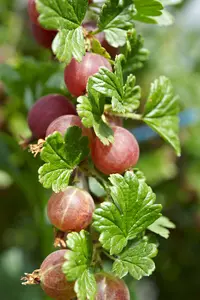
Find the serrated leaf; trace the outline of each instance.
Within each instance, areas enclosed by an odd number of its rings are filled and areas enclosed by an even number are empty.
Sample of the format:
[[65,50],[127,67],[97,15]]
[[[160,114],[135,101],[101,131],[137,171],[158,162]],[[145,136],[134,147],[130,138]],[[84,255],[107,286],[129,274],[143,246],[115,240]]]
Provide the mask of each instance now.
[[137,12],[136,13],[134,16],[134,19],[145,23],[156,23],[156,21],[151,17],[159,16],[163,13],[162,12],[163,7],[160,1],[156,0],[142,0],[144,1],[138,0],[134,0],[135,7]]
[[67,64],[71,61],[72,55],[77,61],[81,61],[83,56],[85,53],[84,37],[82,31],[81,24],[85,16],[87,10],[88,2],[87,0],[76,0],[72,1],[68,0],[65,1],[61,0],[37,0],[37,8],[40,14],[39,21],[44,28],[57,30],[58,32],[53,42],[53,51],[58,59],[62,62],[64,62]]
[[108,59],[111,59],[110,55],[106,50],[106,49],[102,47],[100,42],[97,39],[93,38],[92,41],[92,47],[91,49],[93,53],[99,54],[104,57]]
[[85,270],[75,283],[75,287],[74,288],[76,293],[79,300],[94,300],[97,290],[95,277],[93,273],[89,270]]
[[166,239],[168,239],[170,233],[169,229],[173,229],[175,228],[175,224],[170,221],[167,217],[163,216],[162,216],[158,219],[152,224],[148,227],[149,230],[161,236]]
[[123,46],[126,42],[126,30],[119,28],[112,28],[104,30],[105,34],[105,38],[108,42],[111,45],[116,48]]
[[145,48],[144,47],[143,48],[144,42],[143,38],[139,35],[137,35],[136,29],[132,29],[127,32],[127,40],[126,44],[122,50],[122,52],[124,55],[126,60],[125,65],[122,71],[126,71],[128,73],[134,72],[134,71],[143,67],[144,63],[148,60],[149,56],[149,51]]
[[124,58],[123,55],[116,56],[115,63],[115,73],[112,72],[105,68],[101,68],[98,73],[94,75],[91,79],[93,83],[93,89],[94,89],[101,94],[111,98],[112,107],[112,111],[125,114],[127,112],[131,112],[139,107],[140,102],[139,100],[141,96],[141,90],[139,86],[135,86],[136,80],[135,76],[131,75],[127,78],[126,84],[124,86],[123,79],[123,74],[121,66],[121,63]]
[[155,269],[155,265],[152,259],[152,258],[156,256],[157,252],[157,248],[155,244],[142,240],[137,243],[123,252],[124,253],[120,254],[116,260],[113,265],[113,271],[115,275],[121,278],[122,278],[128,274],[128,273],[137,280],[139,280],[144,276],[148,276],[152,274],[152,273]]
[[111,253],[109,254],[119,254],[127,244],[128,240],[134,239],[137,235],[143,231],[151,224],[160,217],[161,205],[157,204],[154,204],[155,200],[155,196],[150,187],[146,184],[144,180],[140,180],[132,171],[127,171],[124,176],[117,174],[111,175],[109,179],[112,185],[111,185],[110,189],[113,202],[103,202],[100,207],[95,210],[94,217],[94,226],[97,231],[100,232],[100,241],[103,247]]
[[84,40],[82,29],[83,28],[79,27],[78,28],[70,30],[68,30],[64,29],[57,34],[54,40],[52,45],[52,49],[55,54],[57,58],[60,62],[64,62],[68,65],[71,60],[73,56],[79,63],[81,60],[85,53],[85,49]]
[[159,79],[155,80],[151,87],[150,93],[146,104],[143,119],[146,123],[166,140],[175,150],[178,156],[180,154],[180,142],[178,137],[179,127],[179,121],[178,114],[179,110],[178,97],[174,95],[173,87],[169,79],[162,75]]
[[113,132],[111,128],[103,121],[102,116],[104,112],[104,108],[105,100],[100,94],[93,89],[93,82],[92,77],[90,77],[88,82],[87,89],[88,93],[88,97],[84,96],[79,97],[77,100],[79,104],[77,106],[77,111],[82,120],[82,122],[84,126],[89,128],[93,127],[96,134],[103,144],[108,145],[108,144],[113,142],[114,141]]
[[64,139],[61,134],[57,132],[47,137],[42,150],[41,154],[41,158],[45,163],[39,170],[39,180],[46,189],[52,187],[53,191],[56,192],[63,191],[68,185],[70,177],[73,171],[78,165],[89,153],[88,142],[88,138],[82,136],[82,130],[78,127],[74,126],[67,129]]
[[74,281],[89,267],[90,267],[91,262],[92,258],[92,245],[89,233],[85,230],[81,230],[79,233],[75,232],[69,233],[67,236],[67,245],[70,250],[66,251],[65,257],[67,261],[63,264],[63,271],[66,275],[69,281]]
[[90,267],[92,260],[92,243],[90,238],[90,234],[86,231],[83,230],[79,233],[75,232],[68,234],[67,239],[67,245],[69,249],[65,255],[66,261],[63,265],[63,272],[66,276],[68,281],[75,281],[76,279],[75,286],[75,292],[77,293],[78,299],[83,300],[90,299],[88,300],[93,300],[96,293],[96,283],[94,275]]
[[98,26],[101,31],[105,31],[105,35],[106,39],[113,47],[117,47],[122,46],[125,44],[126,40],[126,32],[128,29],[133,27],[133,15],[135,12],[131,0],[125,0],[122,2],[118,0],[107,0],[103,6],[102,5],[102,10],[101,10],[98,22]]
[[140,103],[141,93],[141,88],[138,86],[136,86],[136,78],[134,75],[130,74],[127,79],[126,83],[123,88],[124,100],[124,105],[126,108],[126,110],[130,112],[135,110],[139,107]]
[[37,9],[40,14],[39,19],[40,24],[45,28],[58,30],[65,29],[69,30],[71,29],[75,29],[80,26],[85,16],[87,10],[88,4],[88,0],[68,0],[62,1],[64,0],[36,0],[37,5]]

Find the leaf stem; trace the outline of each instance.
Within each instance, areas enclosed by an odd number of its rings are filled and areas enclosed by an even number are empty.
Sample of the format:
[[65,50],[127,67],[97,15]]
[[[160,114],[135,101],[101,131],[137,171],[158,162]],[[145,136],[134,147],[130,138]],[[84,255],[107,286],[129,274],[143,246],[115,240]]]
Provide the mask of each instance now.
[[104,254],[110,259],[115,261],[115,258],[105,251],[103,249],[102,253]]
[[125,113],[127,114],[114,113],[115,116],[117,116],[125,118],[129,118],[135,120],[142,120],[142,115],[134,113]]
[[133,113],[119,113],[115,112],[111,109],[111,105],[105,105],[105,113],[108,115],[120,117],[125,118],[129,118],[135,120],[142,120],[142,116],[141,114]]

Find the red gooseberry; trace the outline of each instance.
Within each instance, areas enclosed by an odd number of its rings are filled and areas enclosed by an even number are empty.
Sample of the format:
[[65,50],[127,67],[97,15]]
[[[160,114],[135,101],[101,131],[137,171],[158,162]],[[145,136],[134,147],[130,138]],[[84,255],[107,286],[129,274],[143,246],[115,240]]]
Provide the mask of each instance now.
[[78,232],[83,229],[84,229],[91,223],[92,219],[93,212],[95,208],[94,202],[92,198],[88,192],[84,190],[72,186],[68,186],[64,192],[53,193],[48,203],[47,209],[47,213],[50,221],[55,227],[64,232],[76,231]]
[[70,63],[65,69],[64,76],[65,82],[68,89],[71,94],[77,97],[82,95],[86,93],[86,88],[89,77],[93,75],[99,71],[100,67],[105,67],[112,71],[112,68],[108,60],[102,56],[97,54],[90,53],[86,53],[86,55],[85,55],[80,63],[78,62],[73,58]]
[[45,137],[46,133],[46,131],[51,122],[55,120],[57,118],[62,115],[70,114],[70,115],[74,114],[75,116],[76,112],[75,108],[73,105],[65,96],[57,94],[50,94],[38,99],[29,112],[28,116],[28,120],[29,128],[31,129],[33,137],[38,139],[43,138]]
[[92,144],[92,158],[95,166],[103,173],[107,175],[115,173],[122,173],[131,167],[135,166],[138,160],[139,156],[139,146],[134,136],[127,130],[121,127],[115,126],[112,127],[114,134],[114,143],[107,146],[101,143],[97,136]]

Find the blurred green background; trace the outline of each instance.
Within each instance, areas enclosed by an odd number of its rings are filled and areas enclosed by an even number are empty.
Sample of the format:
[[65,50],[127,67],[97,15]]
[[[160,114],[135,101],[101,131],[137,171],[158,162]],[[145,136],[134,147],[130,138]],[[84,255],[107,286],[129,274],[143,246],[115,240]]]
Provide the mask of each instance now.
[[[180,102],[181,110],[187,112],[183,115],[181,132],[182,154],[181,158],[177,159],[172,149],[158,138],[141,143],[141,158],[138,166],[145,174],[149,183],[157,194],[157,199],[164,205],[164,214],[170,218],[176,225],[176,229],[172,231],[169,240],[159,238],[160,248],[156,261],[157,268],[152,277],[143,279],[139,282],[127,279],[131,293],[132,300],[200,300],[200,294],[200,136],[200,120],[199,116],[200,104],[200,0],[188,0],[172,8],[171,12],[175,17],[175,25],[166,28],[153,25],[143,25],[137,24],[137,30],[145,37],[145,47],[151,51],[150,59],[143,69],[136,72],[137,78],[143,89],[143,99],[145,99],[149,90],[150,82],[160,75],[165,75],[170,77],[176,91],[180,96]],[[39,164],[39,159],[34,159],[31,154],[21,149],[18,144],[22,137],[27,138],[30,134],[26,121],[27,112],[36,99],[50,92],[58,92],[67,93],[63,84],[62,67],[53,60],[50,52],[39,47],[32,38],[30,27],[26,10],[27,0],[0,0],[0,153],[0,196],[1,200],[0,219],[0,291],[1,299],[12,300],[39,300],[46,299],[39,286],[23,287],[20,283],[20,278],[24,272],[30,272],[38,267],[46,255],[52,251],[52,241],[53,237],[52,228],[46,217],[45,209],[49,194],[38,182],[37,171]],[[128,123],[131,127],[136,125]]]

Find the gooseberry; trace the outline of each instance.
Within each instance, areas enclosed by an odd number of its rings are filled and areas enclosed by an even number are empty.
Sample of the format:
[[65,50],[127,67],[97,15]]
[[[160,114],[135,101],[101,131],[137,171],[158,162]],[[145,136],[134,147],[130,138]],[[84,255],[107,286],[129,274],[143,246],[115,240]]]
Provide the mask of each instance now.
[[48,95],[43,97],[36,101],[36,102],[33,106],[29,112],[28,117],[28,123],[30,128],[32,132],[33,137],[38,139],[40,138],[44,138],[46,134],[46,131],[51,122],[55,120],[57,118],[62,115],[70,114],[70,115],[74,114],[75,116],[76,112],[76,111],[73,105],[65,96],[57,94],[50,94]]
[[92,198],[88,192],[84,190],[72,186],[68,186],[64,192],[53,193],[49,200],[47,208],[47,212],[50,222],[58,229],[64,232],[76,231],[79,232],[80,230],[84,229],[91,223],[92,219],[93,212],[95,208],[94,202]]
[[51,134],[52,134],[56,131],[61,133],[63,136],[68,128],[71,126],[77,126],[81,128],[82,130],[83,136],[88,136],[88,137],[91,142],[93,135],[91,129],[87,128],[85,128],[81,122],[81,120],[78,116],[72,115],[63,115],[54,120],[48,127],[46,133],[46,137]]
[[86,89],[88,78],[93,75],[99,71],[100,67],[105,67],[112,71],[112,68],[108,60],[102,56],[98,54],[88,53],[86,53],[81,62],[78,62],[73,58],[70,63],[65,69],[64,76],[65,82],[68,89],[71,94],[77,97],[82,95],[86,93]]
[[45,293],[49,296],[55,299],[60,299],[62,298],[68,300],[75,296],[74,288],[74,284],[70,282],[67,281],[66,277],[62,271],[62,266],[63,264],[66,260],[64,256],[68,250],[59,250],[54,252],[47,256],[41,265],[40,270],[40,278],[41,286]]
[[122,173],[131,167],[135,166],[138,160],[139,156],[139,146],[134,136],[127,130],[121,127],[115,126],[112,127],[114,134],[114,143],[107,146],[102,143],[97,136],[94,140],[92,144],[92,159],[96,168],[100,170],[103,173],[107,175],[115,173]]
[[97,284],[97,292],[95,300],[102,300],[106,299],[113,300],[130,300],[130,296],[129,291],[124,281],[111,275],[107,273],[97,273],[95,276]]

